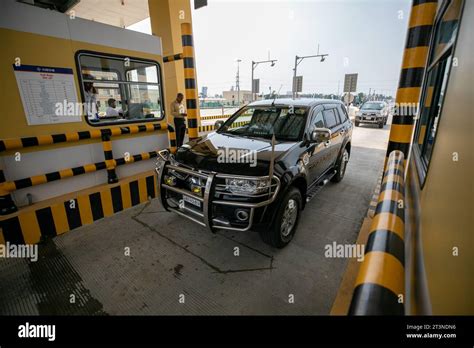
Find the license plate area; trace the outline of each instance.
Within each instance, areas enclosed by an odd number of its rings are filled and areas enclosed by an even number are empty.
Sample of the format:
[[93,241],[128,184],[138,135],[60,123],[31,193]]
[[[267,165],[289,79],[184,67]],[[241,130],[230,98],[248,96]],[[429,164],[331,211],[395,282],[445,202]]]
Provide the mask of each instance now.
[[198,199],[185,195],[183,195],[183,203],[186,204],[186,203],[198,208],[201,208],[201,203]]

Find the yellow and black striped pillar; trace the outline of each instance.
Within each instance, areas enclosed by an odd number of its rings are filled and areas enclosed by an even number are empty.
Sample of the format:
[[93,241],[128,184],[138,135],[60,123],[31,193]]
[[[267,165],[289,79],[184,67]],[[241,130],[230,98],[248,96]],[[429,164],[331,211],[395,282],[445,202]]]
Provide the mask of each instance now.
[[355,284],[354,291],[348,315],[404,315],[405,289],[405,254],[404,233],[405,227],[404,204],[404,154],[400,151],[393,151],[389,157],[374,217],[372,221],[364,256]]
[[394,114],[392,123],[387,151],[387,158],[392,151],[399,150],[403,152],[406,160],[407,159],[413,130],[416,113],[415,108],[411,107],[419,103],[421,87],[426,66],[433,24],[437,9],[437,0],[413,0],[402,64],[402,66],[396,98],[397,111],[404,110],[403,114],[398,113]]
[[190,140],[192,140],[198,137],[198,126],[199,122],[198,107],[198,95],[196,78],[195,65],[193,42],[192,27],[191,23],[182,23],[181,28],[183,52],[184,73],[185,83],[185,93],[187,110],[188,128],[188,133]]
[[17,207],[13,201],[9,191],[4,187],[6,181],[3,170],[0,167],[0,215],[7,215],[9,214],[17,211]]
[[113,155],[112,148],[112,143],[110,139],[110,135],[108,134],[102,134],[102,141],[106,166],[107,167],[108,181],[109,184],[118,182],[118,177],[117,177],[115,169],[116,165]]

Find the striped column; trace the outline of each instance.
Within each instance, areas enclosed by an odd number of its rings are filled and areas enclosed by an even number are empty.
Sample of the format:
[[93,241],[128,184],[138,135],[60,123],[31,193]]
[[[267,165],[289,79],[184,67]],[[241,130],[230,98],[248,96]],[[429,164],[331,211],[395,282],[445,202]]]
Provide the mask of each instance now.
[[193,42],[192,29],[191,23],[182,23],[181,28],[183,52],[184,73],[185,81],[185,94],[187,110],[188,132],[190,140],[196,139],[198,136],[198,95],[196,78],[195,65]]
[[0,215],[7,215],[9,214],[17,211],[17,207],[13,201],[11,196],[8,190],[6,190],[5,183],[6,182],[3,170],[1,168],[0,170]]
[[416,113],[413,107],[404,107],[419,103],[421,87],[426,66],[432,29],[433,24],[437,9],[437,0],[413,0],[402,64],[402,68],[396,98],[396,104],[399,110],[405,110],[404,115],[398,114],[394,115],[390,132],[389,142],[386,157],[394,150],[399,150],[403,152],[406,160],[409,151]]
[[102,141],[104,153],[104,156],[107,170],[108,178],[108,182],[109,184],[118,182],[118,178],[115,171],[116,164],[113,156],[112,147],[112,143],[110,139],[110,135],[106,134],[102,134]]
[[395,151],[390,154],[378,201],[365,249],[365,254],[356,281],[352,300],[349,311],[349,315],[404,315],[405,289],[405,277],[404,232],[405,228],[404,205],[404,154],[400,151]]

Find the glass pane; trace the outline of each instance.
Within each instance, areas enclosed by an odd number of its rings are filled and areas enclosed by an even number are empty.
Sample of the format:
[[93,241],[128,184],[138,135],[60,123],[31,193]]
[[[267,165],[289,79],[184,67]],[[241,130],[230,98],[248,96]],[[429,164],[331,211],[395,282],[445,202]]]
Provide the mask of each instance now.
[[162,118],[162,112],[160,90],[159,86],[155,85],[137,84],[127,84],[129,96],[128,103],[128,109],[124,116],[128,119],[139,119]]
[[334,110],[330,109],[332,110],[326,110],[323,112],[327,127],[330,128],[331,128],[337,125],[337,122]]
[[322,112],[318,112],[314,119],[313,120],[313,126],[316,128],[325,128],[325,126]]
[[430,113],[431,115],[425,140],[424,145],[423,155],[426,162],[430,160],[437,131],[440,115],[441,106],[442,106],[445,94],[451,62],[451,57],[447,58],[449,59],[439,62],[439,73],[443,75],[439,77],[442,78],[441,87],[437,89],[436,94],[433,99],[431,111]]
[[[456,37],[459,25],[459,21],[463,0],[452,0],[438,25],[437,26],[435,35],[435,40],[434,57],[438,57],[439,55],[445,48],[453,43]],[[433,61],[437,58],[430,60]]]
[[155,65],[143,65],[143,66],[135,69],[127,70],[126,76],[128,81],[138,82],[157,83],[157,70]]
[[426,129],[429,119],[430,111],[432,107],[433,103],[433,92],[435,87],[439,69],[439,65],[437,65],[429,71],[427,79],[427,84],[425,88],[425,92],[424,99],[420,112],[420,118],[418,128],[417,139],[416,143],[421,146],[424,141],[426,133]]

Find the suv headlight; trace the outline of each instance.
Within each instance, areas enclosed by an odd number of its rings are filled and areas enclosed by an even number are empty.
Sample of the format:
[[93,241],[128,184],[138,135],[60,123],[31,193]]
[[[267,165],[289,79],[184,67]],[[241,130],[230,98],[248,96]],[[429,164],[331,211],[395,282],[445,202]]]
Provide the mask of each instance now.
[[231,178],[227,178],[225,182],[226,182],[226,189],[233,193],[258,194],[267,191],[269,187],[269,183],[270,183],[268,179],[251,179],[253,180],[245,179]]

